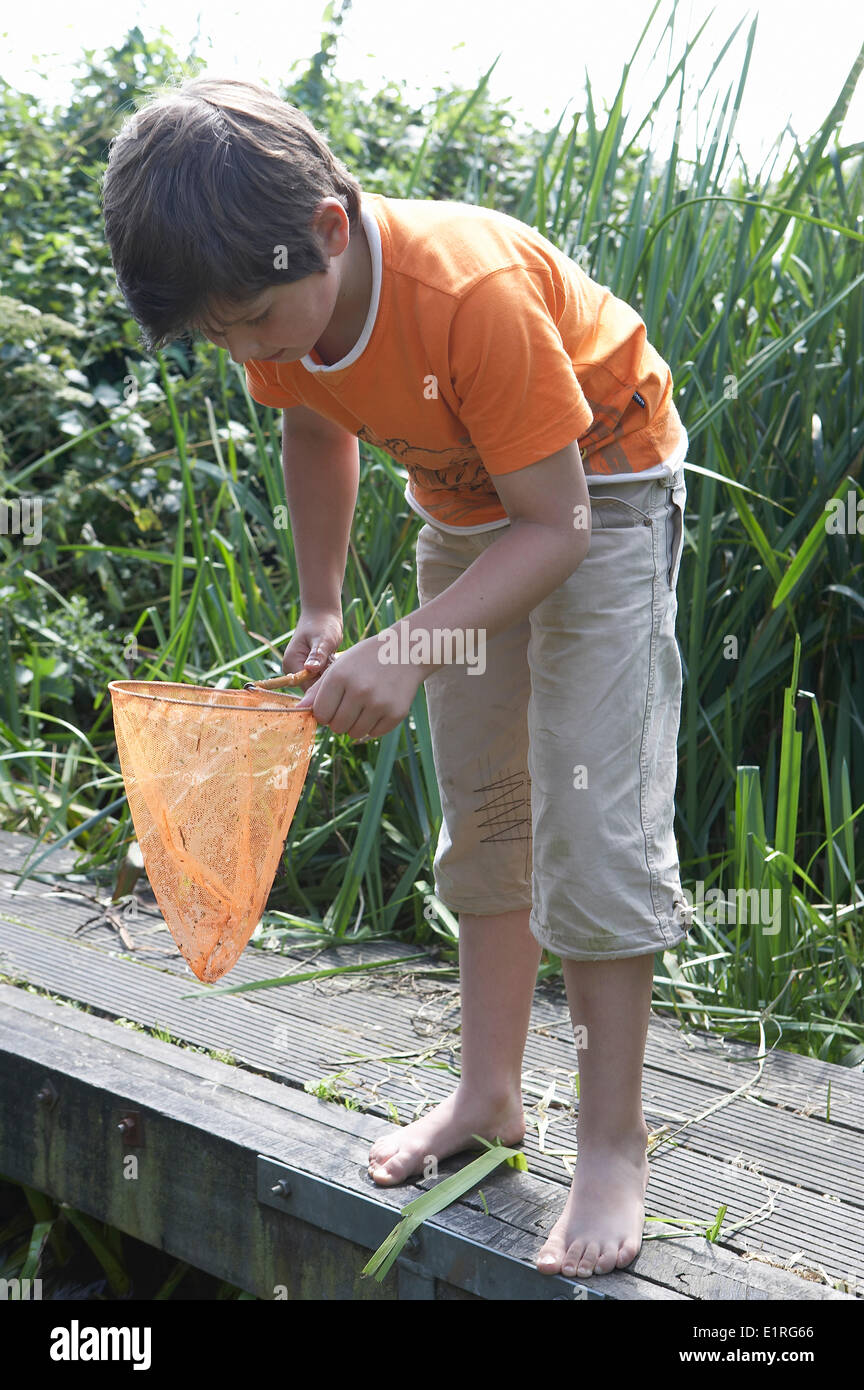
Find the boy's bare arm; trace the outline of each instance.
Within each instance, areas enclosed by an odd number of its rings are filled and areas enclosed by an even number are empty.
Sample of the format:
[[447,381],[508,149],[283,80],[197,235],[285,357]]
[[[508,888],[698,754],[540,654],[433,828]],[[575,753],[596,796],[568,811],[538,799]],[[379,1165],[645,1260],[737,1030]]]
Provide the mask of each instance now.
[[342,605],[341,593],[345,572],[349,539],[359,486],[359,443],[357,437],[304,406],[284,410],[282,454],[286,493],[299,576],[301,609],[307,614],[331,612],[341,615]]
[[[524,618],[542,599],[565,582],[588,554],[590,542],[590,500],[577,442],[534,464],[494,479],[496,489],[511,520],[511,528],[483,553],[442,594],[407,616],[410,632],[438,629],[484,629],[487,640]],[[439,668],[435,663],[422,668],[424,677]]]

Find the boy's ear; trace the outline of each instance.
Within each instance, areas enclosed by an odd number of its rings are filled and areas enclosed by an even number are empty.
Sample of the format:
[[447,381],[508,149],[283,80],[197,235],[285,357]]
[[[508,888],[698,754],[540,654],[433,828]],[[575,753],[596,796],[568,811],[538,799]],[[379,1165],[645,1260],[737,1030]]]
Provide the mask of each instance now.
[[313,228],[320,241],[325,254],[334,257],[341,255],[348,246],[350,238],[350,225],[348,215],[340,201],[332,196],[321,200],[313,218]]

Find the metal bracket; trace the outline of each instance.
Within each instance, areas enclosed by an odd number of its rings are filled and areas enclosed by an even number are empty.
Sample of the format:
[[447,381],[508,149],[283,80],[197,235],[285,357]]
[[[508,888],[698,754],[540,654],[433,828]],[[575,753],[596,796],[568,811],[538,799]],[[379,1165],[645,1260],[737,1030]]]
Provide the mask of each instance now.
[[[437,1278],[486,1300],[554,1301],[582,1301],[606,1299],[610,1296],[565,1277],[541,1274],[534,1267],[470,1238],[426,1221],[395,1263],[400,1299],[434,1300]],[[257,1201],[371,1251],[378,1248],[400,1219],[401,1206],[392,1205],[260,1154],[257,1158]]]

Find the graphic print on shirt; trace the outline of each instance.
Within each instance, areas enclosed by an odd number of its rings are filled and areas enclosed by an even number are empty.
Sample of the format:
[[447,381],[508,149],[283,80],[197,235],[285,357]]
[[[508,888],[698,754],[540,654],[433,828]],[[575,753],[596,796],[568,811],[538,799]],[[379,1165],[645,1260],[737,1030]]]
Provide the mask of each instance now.
[[[585,471],[591,476],[632,472],[627,453],[620,441],[621,432],[620,427],[624,412],[608,403],[585,397],[594,417],[592,424],[579,442],[583,463],[587,460],[589,465]],[[601,452],[603,456],[595,457]]]
[[[423,491],[425,508],[434,514],[437,506],[428,494],[443,490],[447,494],[442,504],[450,515],[454,505],[453,489],[469,496],[479,494],[486,497],[497,499],[498,495],[493,483],[468,435],[458,445],[442,449],[433,449],[411,444],[403,438],[382,438],[364,424],[357,432],[358,438],[387,452],[407,470],[414,486]],[[434,458],[441,459],[441,468],[429,468],[419,460],[429,461]],[[470,503],[466,503],[466,511],[470,516]]]

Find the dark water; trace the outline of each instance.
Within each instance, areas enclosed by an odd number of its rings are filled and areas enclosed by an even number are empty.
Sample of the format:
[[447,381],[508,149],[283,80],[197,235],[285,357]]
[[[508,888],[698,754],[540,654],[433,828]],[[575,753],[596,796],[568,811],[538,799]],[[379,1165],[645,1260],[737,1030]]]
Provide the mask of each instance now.
[[[37,1277],[42,1281],[41,1301],[152,1301],[172,1273],[176,1273],[178,1262],[173,1255],[150,1246],[128,1235],[121,1235],[121,1264],[130,1281],[129,1291],[122,1294],[112,1292],[101,1264],[79,1233],[67,1219],[54,1225],[55,1231],[61,1228],[72,1254],[62,1267],[57,1266],[50,1239],[44,1248]],[[30,1240],[35,1220],[22,1188],[0,1178],[0,1277],[14,1278],[21,1270],[6,1266],[13,1255]],[[204,1271],[189,1265],[169,1297],[170,1301],[235,1299],[240,1291]],[[8,1231],[12,1222],[20,1222],[23,1228],[9,1238]],[[96,1223],[101,1237],[107,1229],[100,1223]],[[52,1213],[61,1209],[52,1200]]]

